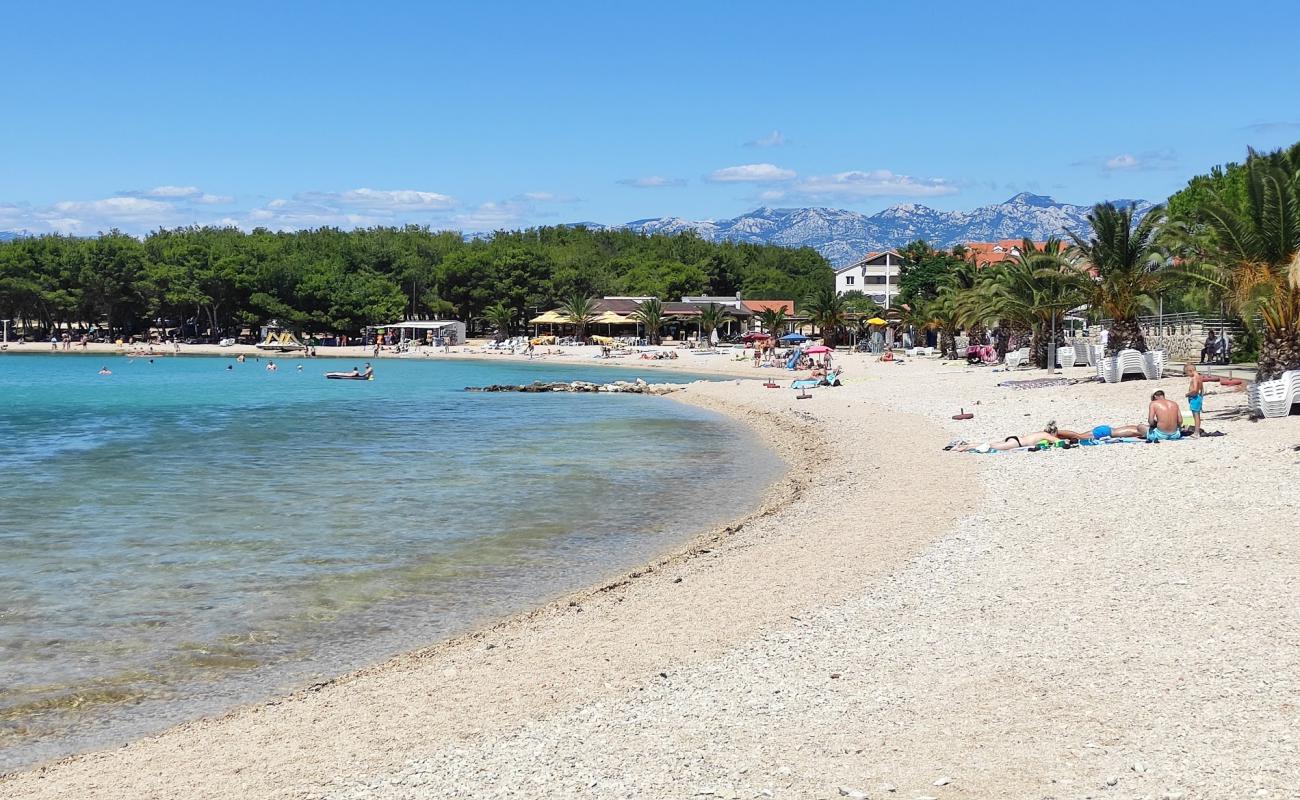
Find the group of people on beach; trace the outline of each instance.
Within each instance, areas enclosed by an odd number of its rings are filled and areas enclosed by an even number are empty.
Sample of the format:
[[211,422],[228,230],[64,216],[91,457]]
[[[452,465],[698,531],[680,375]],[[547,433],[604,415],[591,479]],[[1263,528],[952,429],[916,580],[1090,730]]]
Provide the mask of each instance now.
[[1068,447],[1105,441],[1140,441],[1155,442],[1179,440],[1185,437],[1199,438],[1202,434],[1202,418],[1205,380],[1194,364],[1187,364],[1184,370],[1190,381],[1186,396],[1194,425],[1184,429],[1182,408],[1178,402],[1167,397],[1163,390],[1157,390],[1151,396],[1147,410],[1146,422],[1139,424],[1102,424],[1078,431],[1058,427],[1054,421],[1048,423],[1043,430],[1007,436],[1001,441],[973,445],[965,442],[956,442],[945,448],[961,452],[1002,452],[1021,449],[1040,450],[1056,447]]

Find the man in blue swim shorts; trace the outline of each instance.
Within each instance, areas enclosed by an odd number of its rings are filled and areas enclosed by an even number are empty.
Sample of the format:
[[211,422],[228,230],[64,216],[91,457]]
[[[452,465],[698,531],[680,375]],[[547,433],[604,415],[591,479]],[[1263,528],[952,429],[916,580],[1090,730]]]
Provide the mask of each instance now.
[[1147,441],[1165,441],[1176,440],[1182,437],[1181,428],[1182,416],[1180,406],[1175,402],[1167,399],[1163,391],[1156,391],[1152,396],[1148,411],[1149,429],[1147,436]]

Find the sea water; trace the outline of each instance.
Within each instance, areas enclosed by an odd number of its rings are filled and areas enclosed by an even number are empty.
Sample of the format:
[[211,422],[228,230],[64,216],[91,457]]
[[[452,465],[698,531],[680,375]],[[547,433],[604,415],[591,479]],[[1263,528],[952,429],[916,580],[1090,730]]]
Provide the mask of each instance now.
[[136,358],[50,354],[0,357],[0,771],[113,742],[310,683],[456,633],[636,566],[698,531],[747,511],[784,466],[745,429],[717,415],[660,397],[598,394],[476,394],[465,386],[550,380],[665,379],[648,370],[502,362],[387,360],[377,363],[375,381],[326,381],[323,372],[358,367],[354,361],[284,359],[274,373],[261,361],[195,357]]

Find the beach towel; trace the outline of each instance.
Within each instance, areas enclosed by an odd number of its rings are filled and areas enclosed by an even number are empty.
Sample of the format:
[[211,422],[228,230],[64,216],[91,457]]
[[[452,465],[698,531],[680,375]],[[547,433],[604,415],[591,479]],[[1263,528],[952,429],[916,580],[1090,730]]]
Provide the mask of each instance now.
[[817,387],[820,383],[820,381],[815,379],[800,379],[792,382],[790,388],[793,389],[800,389],[800,390]]
[[1014,389],[1023,389],[1044,388],[1058,386],[1068,386],[1079,382],[1074,379],[1066,378],[1040,378],[1041,379],[1018,380],[1009,380],[998,383],[997,386]]

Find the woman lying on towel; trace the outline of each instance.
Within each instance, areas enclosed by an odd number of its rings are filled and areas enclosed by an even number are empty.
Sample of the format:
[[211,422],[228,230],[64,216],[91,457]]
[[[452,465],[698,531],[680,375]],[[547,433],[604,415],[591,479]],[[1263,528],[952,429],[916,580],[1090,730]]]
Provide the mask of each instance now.
[[951,449],[960,452],[971,452],[984,453],[998,451],[1008,451],[1036,447],[1043,444],[1052,446],[1064,440],[1047,431],[1041,431],[1025,434],[1008,436],[1001,442],[991,442],[975,445],[965,443],[953,445]]

